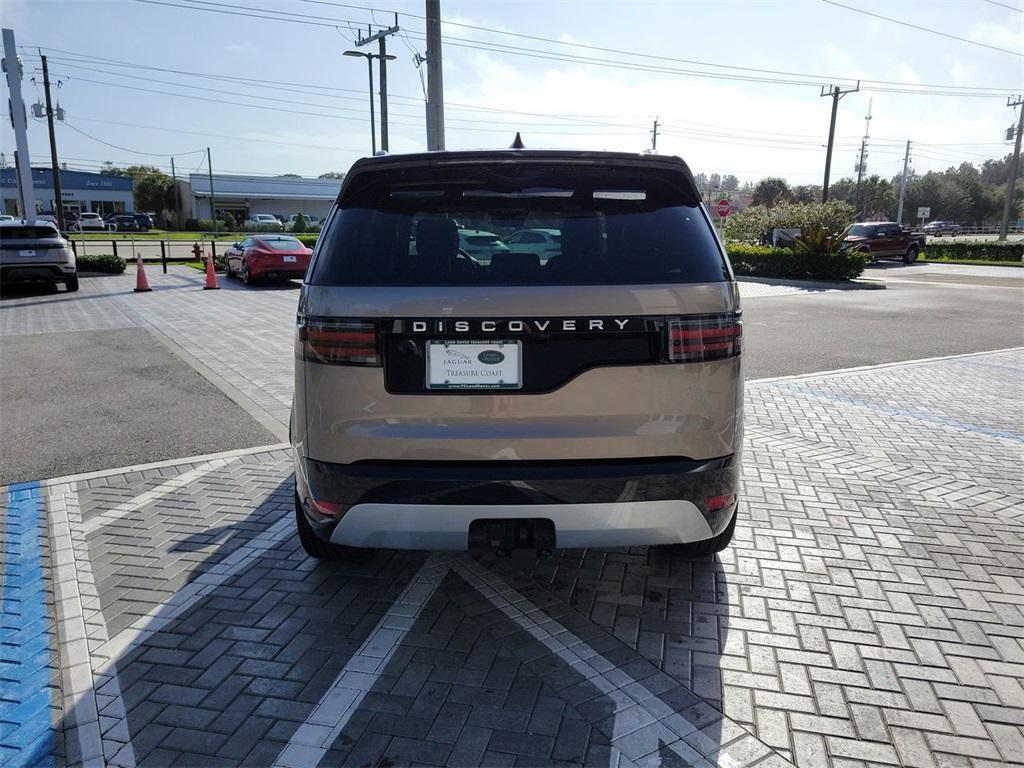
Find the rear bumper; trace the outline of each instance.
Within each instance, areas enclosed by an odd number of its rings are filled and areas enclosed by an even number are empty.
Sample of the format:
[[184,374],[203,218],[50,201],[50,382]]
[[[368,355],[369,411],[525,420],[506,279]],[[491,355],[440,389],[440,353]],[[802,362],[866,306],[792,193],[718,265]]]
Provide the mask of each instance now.
[[0,265],[0,281],[6,283],[29,282],[49,282],[66,280],[76,276],[76,268],[74,264],[58,263],[41,263],[39,264],[20,264]]
[[[517,519],[548,519],[554,524],[557,547],[620,546],[683,543],[708,539],[724,530],[735,510],[735,503],[709,512],[704,500],[737,493],[739,461],[735,455],[704,461],[681,458],[627,460],[432,462],[358,462],[354,464],[331,464],[302,458],[296,451],[296,478],[299,497],[312,528],[324,539],[351,546],[415,549],[467,549],[470,524],[478,520]],[[310,498],[342,505],[337,516],[324,516],[310,507]]]

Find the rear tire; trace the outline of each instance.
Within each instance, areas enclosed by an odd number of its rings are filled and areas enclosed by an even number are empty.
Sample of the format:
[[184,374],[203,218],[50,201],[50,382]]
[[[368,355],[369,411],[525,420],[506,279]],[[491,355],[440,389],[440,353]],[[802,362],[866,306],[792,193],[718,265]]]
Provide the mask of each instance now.
[[911,246],[905,254],[902,261],[906,264],[912,264],[916,262],[918,257],[919,252],[917,246]]
[[243,260],[241,267],[241,277],[244,284],[248,286],[254,285],[257,279],[251,275],[249,268],[246,262]]
[[732,540],[738,519],[738,504],[729,523],[721,533],[707,540],[682,544],[672,545],[670,549],[673,555],[680,556],[687,559],[700,559],[708,557],[724,550]]
[[294,497],[294,504],[298,534],[301,545],[306,554],[316,559],[325,560],[339,560],[346,554],[346,548],[340,547],[322,539],[316,534],[306,517],[296,490]]
[[65,280],[66,292],[75,292],[79,290],[79,281],[77,274],[72,278]]

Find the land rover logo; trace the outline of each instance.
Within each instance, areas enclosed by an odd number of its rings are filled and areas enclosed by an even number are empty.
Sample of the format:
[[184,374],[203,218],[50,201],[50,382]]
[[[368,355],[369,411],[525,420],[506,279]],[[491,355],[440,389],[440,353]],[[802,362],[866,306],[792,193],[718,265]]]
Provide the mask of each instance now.
[[485,350],[480,352],[477,357],[480,362],[489,365],[495,365],[505,361],[505,356],[502,352],[495,350]]

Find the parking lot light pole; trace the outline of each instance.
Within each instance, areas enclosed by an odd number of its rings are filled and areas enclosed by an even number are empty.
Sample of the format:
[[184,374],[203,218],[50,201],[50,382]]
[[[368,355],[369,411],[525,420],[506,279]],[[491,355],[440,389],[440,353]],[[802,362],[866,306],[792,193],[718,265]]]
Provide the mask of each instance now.
[[374,59],[382,59],[383,61],[394,60],[396,57],[392,55],[384,55],[352,50],[344,51],[344,56],[362,57],[366,59],[368,64],[370,121],[371,125],[371,154],[376,154],[377,147],[376,140],[376,129],[373,84],[373,63]]

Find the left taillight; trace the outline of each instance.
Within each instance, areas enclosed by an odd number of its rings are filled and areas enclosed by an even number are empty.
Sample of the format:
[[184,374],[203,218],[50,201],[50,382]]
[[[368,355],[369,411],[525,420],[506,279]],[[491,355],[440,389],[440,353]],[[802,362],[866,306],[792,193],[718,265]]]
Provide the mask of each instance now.
[[742,353],[742,324],[737,313],[674,318],[667,320],[665,325],[667,360],[671,362],[700,362],[717,360],[737,356]]
[[381,361],[378,339],[378,327],[373,321],[347,320],[325,320],[300,317],[298,321],[298,341],[301,347],[301,356],[305,361],[331,365],[381,366]]

